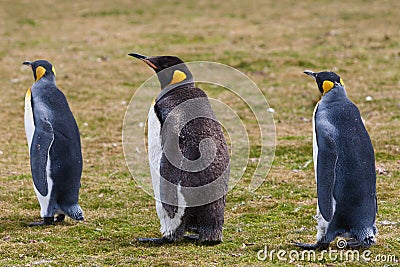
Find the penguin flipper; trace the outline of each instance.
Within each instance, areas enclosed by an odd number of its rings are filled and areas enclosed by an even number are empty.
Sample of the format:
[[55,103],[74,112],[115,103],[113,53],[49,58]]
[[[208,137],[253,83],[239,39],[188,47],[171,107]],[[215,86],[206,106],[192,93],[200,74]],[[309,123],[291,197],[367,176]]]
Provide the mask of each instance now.
[[338,156],[337,147],[334,138],[329,134],[329,130],[324,127],[321,129],[316,128],[317,132],[318,152],[316,168],[317,184],[318,204],[319,210],[322,215],[326,221],[331,222],[333,215],[333,192],[335,180],[335,168]]
[[49,156],[50,149],[52,144],[54,140],[54,133],[53,128],[50,123],[46,120],[38,120],[34,122],[36,125],[34,134],[32,140],[30,151],[30,159],[32,175],[35,187],[41,195],[45,196],[48,194],[47,173],[47,164]]

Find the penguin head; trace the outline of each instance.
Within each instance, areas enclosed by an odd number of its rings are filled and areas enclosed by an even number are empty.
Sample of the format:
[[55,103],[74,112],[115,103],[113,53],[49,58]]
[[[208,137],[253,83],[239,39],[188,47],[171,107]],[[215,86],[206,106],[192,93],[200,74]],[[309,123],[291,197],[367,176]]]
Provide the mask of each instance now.
[[344,87],[344,83],[340,76],[333,72],[325,71],[316,73],[308,70],[307,69],[304,73],[314,78],[318,86],[319,91],[323,94],[325,94],[328,92],[337,85]]
[[179,58],[175,56],[160,56],[148,57],[140,54],[134,53],[130,53],[129,55],[142,60],[156,72],[162,88],[163,89],[167,86],[183,82],[188,83],[193,83],[193,77],[190,71],[184,62]]
[[37,81],[44,77],[54,78],[56,75],[55,69],[51,63],[45,60],[38,60],[33,62],[27,61],[23,62],[23,65],[30,65],[32,69],[35,81]]

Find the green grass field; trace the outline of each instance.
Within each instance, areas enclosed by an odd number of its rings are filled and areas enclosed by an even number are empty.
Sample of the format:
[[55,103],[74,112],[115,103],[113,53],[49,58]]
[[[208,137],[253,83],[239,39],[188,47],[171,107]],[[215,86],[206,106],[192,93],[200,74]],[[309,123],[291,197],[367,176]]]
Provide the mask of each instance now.
[[[400,45],[400,2],[395,0],[373,1],[309,1],[213,1],[209,0],[187,1],[56,1],[44,0],[39,2],[2,0],[0,4],[0,210],[0,266],[288,266],[397,266],[395,262],[380,262],[370,263],[326,258],[314,261],[299,260],[292,262],[278,259],[259,261],[256,254],[267,245],[269,250],[295,250],[292,241],[314,242],[316,231],[315,226],[316,192],[312,158],[312,112],[319,95],[315,82],[301,72],[306,69],[317,71],[329,69],[337,72],[344,80],[349,97],[358,105],[375,148],[377,166],[382,170],[377,176],[379,214],[377,218],[378,244],[370,249],[372,258],[378,255],[394,255],[400,258],[400,190],[398,180],[400,176]],[[150,55],[177,55],[186,61],[209,61],[227,64],[245,73],[257,84],[274,110],[277,144],[273,165],[262,186],[254,193],[245,190],[253,168],[251,164],[243,179],[227,196],[223,243],[216,246],[203,246],[185,241],[160,247],[136,242],[137,237],[159,237],[159,223],[152,197],[145,193],[130,174],[125,162],[122,146],[122,131],[125,112],[131,98],[139,86],[154,73],[143,63],[126,55],[132,51]],[[86,222],[78,223],[68,218],[65,223],[53,227],[29,228],[26,223],[39,219],[40,209],[33,189],[23,120],[25,91],[33,82],[32,71],[21,62],[45,58],[54,64],[57,74],[57,84],[65,93],[80,128],[84,161],[80,203],[85,212]],[[251,144],[251,153],[256,155],[259,148],[256,137]],[[249,120],[247,127],[251,133],[256,126]],[[216,97],[225,98],[217,92],[210,92]],[[247,113],[239,104],[238,110]],[[226,102],[235,108],[235,102]]]

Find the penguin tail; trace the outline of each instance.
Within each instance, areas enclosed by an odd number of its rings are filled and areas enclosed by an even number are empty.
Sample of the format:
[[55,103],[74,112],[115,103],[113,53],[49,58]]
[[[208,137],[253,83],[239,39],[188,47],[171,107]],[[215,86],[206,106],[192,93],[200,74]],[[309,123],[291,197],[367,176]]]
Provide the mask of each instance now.
[[66,207],[61,207],[61,208],[64,212],[66,214],[73,219],[78,221],[82,221],[84,220],[83,211],[79,205],[80,204],[76,204]]

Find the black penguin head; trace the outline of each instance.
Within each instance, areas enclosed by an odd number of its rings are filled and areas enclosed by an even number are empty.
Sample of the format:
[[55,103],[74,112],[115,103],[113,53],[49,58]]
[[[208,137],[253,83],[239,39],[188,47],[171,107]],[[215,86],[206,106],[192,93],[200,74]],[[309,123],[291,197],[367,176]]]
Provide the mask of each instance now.
[[142,60],[156,72],[161,85],[162,89],[170,85],[176,84],[184,81],[189,83],[193,81],[193,77],[190,71],[184,62],[179,58],[175,56],[160,56],[148,57],[140,54],[134,53],[130,53],[129,55]]
[[35,81],[37,81],[42,78],[45,77],[53,77],[53,79],[56,75],[55,69],[54,68],[51,63],[45,60],[38,60],[36,61],[31,62],[27,61],[23,62],[24,65],[30,65],[32,68],[33,73]]
[[344,85],[343,81],[340,77],[340,76],[333,72],[325,71],[316,73],[308,70],[307,69],[304,73],[314,78],[318,86],[319,91],[323,94],[325,94],[335,87],[336,83],[344,87]]

